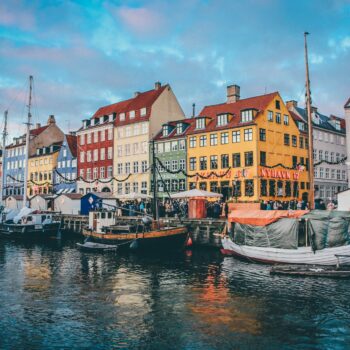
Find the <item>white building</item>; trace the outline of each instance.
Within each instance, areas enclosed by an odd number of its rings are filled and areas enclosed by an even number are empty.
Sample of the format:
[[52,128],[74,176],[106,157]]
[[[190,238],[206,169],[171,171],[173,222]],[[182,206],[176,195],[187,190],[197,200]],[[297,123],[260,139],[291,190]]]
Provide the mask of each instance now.
[[55,198],[54,203],[54,210],[57,212],[61,212],[62,214],[71,215],[80,215],[81,201],[82,194],[76,193],[64,193]]

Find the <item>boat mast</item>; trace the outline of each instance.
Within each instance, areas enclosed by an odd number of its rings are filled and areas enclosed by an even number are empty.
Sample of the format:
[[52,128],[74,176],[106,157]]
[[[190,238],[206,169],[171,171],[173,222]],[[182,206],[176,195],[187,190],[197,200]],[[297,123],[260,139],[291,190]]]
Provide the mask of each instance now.
[[308,145],[309,167],[309,180],[310,186],[309,197],[310,209],[314,209],[314,177],[313,154],[313,129],[312,125],[311,104],[310,78],[309,75],[308,54],[307,41],[307,36],[310,33],[306,32],[304,34],[305,55],[306,77],[306,103],[308,122]]
[[156,173],[157,169],[156,167],[155,148],[155,143],[153,139],[152,141],[152,171],[153,191],[153,218],[158,221],[158,214],[157,195],[157,184]]
[[2,201],[4,190],[5,185],[4,170],[4,162],[6,150],[6,139],[8,135],[7,130],[7,123],[8,111],[7,109],[4,113],[4,127],[2,135],[2,163],[1,182],[1,201]]
[[32,90],[33,76],[29,76],[29,99],[27,107],[28,109],[28,114],[26,126],[26,144],[25,163],[24,184],[23,203],[23,207],[26,207],[27,189],[28,179],[27,181],[28,173],[28,169],[29,149],[30,137],[31,115],[31,110]]

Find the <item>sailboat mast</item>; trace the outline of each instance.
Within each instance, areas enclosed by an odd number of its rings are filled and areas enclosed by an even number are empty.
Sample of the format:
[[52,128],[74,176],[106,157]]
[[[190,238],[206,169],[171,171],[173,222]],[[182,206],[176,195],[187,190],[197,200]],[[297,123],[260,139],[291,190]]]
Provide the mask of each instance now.
[[7,131],[7,125],[8,111],[7,109],[4,113],[4,125],[2,141],[2,163],[1,182],[1,201],[2,201],[4,190],[5,185],[4,172],[4,162],[6,150],[6,139],[8,134]]
[[158,220],[158,215],[157,196],[157,190],[156,167],[155,148],[155,143],[153,139],[152,142],[152,171],[153,191],[153,216],[154,220]]
[[309,197],[310,209],[314,209],[314,177],[313,154],[313,128],[312,124],[311,105],[310,79],[309,75],[308,54],[307,42],[307,38],[308,32],[305,32],[304,35],[305,55],[306,77],[306,103],[308,122],[308,145],[309,167],[309,180],[310,186]]
[[26,126],[26,142],[25,163],[24,184],[23,203],[23,207],[26,207],[27,189],[28,179],[27,181],[28,173],[28,169],[29,149],[30,137],[31,115],[31,108],[32,92],[33,76],[29,76],[29,99],[27,107],[28,109],[28,114]]

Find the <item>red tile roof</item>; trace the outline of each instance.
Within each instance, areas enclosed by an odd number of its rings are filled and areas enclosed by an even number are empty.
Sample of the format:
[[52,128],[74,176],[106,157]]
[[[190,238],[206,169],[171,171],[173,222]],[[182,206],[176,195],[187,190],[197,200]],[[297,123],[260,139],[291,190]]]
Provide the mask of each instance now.
[[289,112],[292,117],[294,121],[298,121],[306,123],[306,121],[301,117],[299,115],[292,111],[289,111]]
[[[195,118],[186,118],[188,119],[183,119],[175,121],[172,121],[165,124],[173,126],[173,130],[166,136],[164,137],[162,136],[163,130],[160,130],[160,131],[154,138],[155,141],[160,141],[169,139],[180,138],[186,135],[190,129],[191,125],[195,125]],[[180,122],[184,123],[189,125],[188,126],[184,131],[183,133],[179,134],[177,134],[177,130],[176,125]]]
[[47,125],[34,129],[30,130],[30,135],[37,136],[40,134],[50,126],[48,125]]
[[65,135],[66,137],[67,143],[71,153],[73,157],[77,158],[77,136],[73,135]]
[[[269,94],[238,100],[237,102],[217,104],[218,105],[205,106],[199,114],[199,116],[204,117],[208,117],[207,125],[205,129],[195,129],[195,124],[193,123],[190,128],[188,134],[192,134],[205,132],[217,130],[222,130],[234,127],[240,125],[240,126],[249,125],[253,124],[254,122],[241,123],[241,111],[248,109],[254,109],[258,111],[258,113],[264,110],[267,106],[275,97],[279,97],[279,92],[274,92]],[[217,122],[216,119],[217,115],[227,113],[233,115],[229,123],[223,126],[217,126]]]
[[[170,85],[165,85],[157,89],[150,90],[139,94],[133,98],[126,100],[113,104],[99,108],[95,113],[91,119],[94,118],[115,113],[118,114],[114,124],[118,126],[139,122],[144,120],[148,120],[151,112],[151,108],[153,104],[165,89],[170,89]],[[119,121],[119,113],[126,113],[125,120],[123,121]],[[129,119],[128,111],[135,111],[135,118]],[[140,117],[140,109],[146,108],[146,115]]]

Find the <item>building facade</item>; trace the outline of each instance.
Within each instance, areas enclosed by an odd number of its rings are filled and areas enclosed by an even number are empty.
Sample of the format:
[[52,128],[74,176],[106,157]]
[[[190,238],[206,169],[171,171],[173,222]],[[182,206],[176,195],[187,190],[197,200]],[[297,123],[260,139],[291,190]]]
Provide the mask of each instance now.
[[[14,138],[12,143],[6,147],[6,155],[4,158],[3,170],[4,170],[3,196],[16,195],[23,195],[24,191],[24,183],[23,185],[24,177],[25,160],[26,144],[26,135],[22,135],[22,136]],[[53,143],[62,141],[64,134],[56,124],[54,116],[49,116],[47,124],[43,126],[36,124],[34,129],[30,130],[29,157],[36,154],[36,149],[42,147],[46,147]]]
[[152,161],[149,146],[150,142],[159,131],[160,126],[170,121],[184,119],[184,114],[175,95],[169,85],[162,86],[158,81],[153,89],[142,93],[137,92],[132,99],[107,107],[109,111],[114,111],[116,115],[114,135],[114,173],[117,179],[126,181],[116,183],[114,190],[117,195],[127,194],[133,192],[146,194],[151,192],[151,175],[150,166]]
[[54,194],[54,185],[53,178],[55,173],[54,170],[56,169],[58,156],[63,142],[58,142],[46,147],[37,148],[36,155],[29,158],[28,167],[28,183],[27,196],[31,197],[35,195],[46,194]]
[[[97,111],[92,118],[83,121],[83,127],[77,133],[77,147],[78,173],[77,190],[80,194],[84,194],[95,191],[102,192],[112,192],[113,190],[113,139],[115,114],[98,114]],[[99,179],[104,182],[95,181]]]
[[[321,199],[325,201],[336,200],[338,192],[345,190],[348,184],[346,162],[346,137],[345,120],[341,118],[332,115],[328,117],[318,111],[317,107],[312,107],[313,135],[313,151],[314,171],[315,199]],[[287,106],[290,111],[297,114],[301,119],[307,123],[307,114],[306,109],[298,107],[297,101],[288,101]]]
[[192,175],[198,174],[193,178],[188,180],[188,188],[198,188],[222,193],[225,199],[230,198],[236,201],[246,202],[254,202],[264,200],[278,200],[285,201],[293,199],[307,199],[309,187],[308,160],[308,142],[306,134],[300,132],[278,92],[240,100],[240,86],[232,85],[227,88],[227,102],[205,107],[196,118],[196,122],[191,127],[187,135],[188,152],[187,161],[188,172]]
[[350,97],[345,104],[344,107],[345,112],[346,130],[346,134],[349,136],[346,138],[347,158],[346,165],[347,169],[348,187],[349,189],[350,187]]
[[77,174],[77,138],[74,134],[64,135],[64,138],[61,149],[60,149],[57,160],[57,171],[54,175],[54,192],[59,194],[63,192],[66,193],[71,193],[76,192],[77,185],[75,181],[69,182],[69,180],[76,180]]
[[[179,191],[185,191],[187,187],[187,177],[181,172],[177,171],[182,170],[187,173],[187,139],[186,135],[191,126],[196,120],[192,118],[167,123],[162,126],[162,130],[158,133],[154,139],[155,151],[155,155],[159,160],[163,166],[157,164],[159,171],[157,174],[158,196],[161,197],[168,197],[168,193],[176,193]],[[178,172],[179,173],[170,173],[172,172]]]

